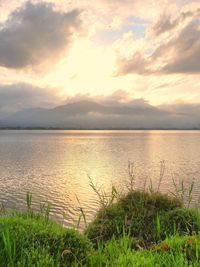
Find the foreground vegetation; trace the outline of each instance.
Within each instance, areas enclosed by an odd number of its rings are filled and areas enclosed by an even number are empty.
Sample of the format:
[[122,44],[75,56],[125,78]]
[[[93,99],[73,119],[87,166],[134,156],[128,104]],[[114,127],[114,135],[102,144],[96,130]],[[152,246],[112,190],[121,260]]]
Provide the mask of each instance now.
[[108,202],[102,201],[102,206],[93,222],[87,226],[85,232],[82,234],[75,230],[64,228],[49,219],[49,206],[43,208],[41,214],[36,214],[32,212],[31,206],[32,194],[27,194],[27,213],[9,212],[2,209],[0,219],[0,266],[17,267],[27,267],[31,266],[42,267],[76,266],[101,267],[110,267],[114,266],[125,267],[132,266],[143,267],[194,266],[200,266],[200,216],[198,211],[193,209],[185,208],[180,198],[172,197],[152,191],[151,192],[130,190],[128,194],[123,196],[116,196],[114,193]]

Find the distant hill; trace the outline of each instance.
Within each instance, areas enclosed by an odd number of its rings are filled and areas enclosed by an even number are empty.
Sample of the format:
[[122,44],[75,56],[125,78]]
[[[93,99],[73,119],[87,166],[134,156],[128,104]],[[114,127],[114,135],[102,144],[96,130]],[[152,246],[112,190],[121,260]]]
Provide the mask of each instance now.
[[121,104],[109,105],[101,104],[91,101],[78,101],[80,102],[70,103],[50,109],[38,108],[21,110],[16,113],[3,118],[0,122],[0,127],[9,127],[32,128],[53,128],[76,129],[111,129],[115,128],[122,129],[128,128],[129,129],[139,129],[137,128],[146,129],[159,128],[164,129],[173,128],[198,128],[199,124],[198,120],[189,120],[187,115],[180,113],[175,113],[159,108],[149,105],[151,104],[146,103],[142,105],[132,104]]

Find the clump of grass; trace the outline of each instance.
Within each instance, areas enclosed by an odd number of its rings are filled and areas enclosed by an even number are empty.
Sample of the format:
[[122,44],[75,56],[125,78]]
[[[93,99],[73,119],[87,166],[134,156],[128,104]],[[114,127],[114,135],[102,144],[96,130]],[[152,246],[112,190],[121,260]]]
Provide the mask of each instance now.
[[41,267],[50,266],[54,267],[61,266],[81,266],[87,262],[88,256],[92,250],[92,246],[87,237],[80,234],[79,232],[72,229],[67,229],[49,219],[50,205],[47,203],[40,204],[41,212],[37,214],[32,211],[32,194],[28,192],[26,196],[27,206],[27,212],[21,213],[16,211],[10,212],[0,217],[0,267],[21,267],[34,266]]
[[[126,234],[129,234],[133,238],[140,240],[140,244],[144,247],[150,246],[153,243],[157,241],[160,237],[164,238],[167,232],[169,234],[171,233],[166,224],[162,223],[164,219],[168,214],[171,210],[182,209],[184,204],[176,198],[173,198],[167,195],[161,194],[157,192],[153,193],[150,193],[142,191],[133,191],[122,197],[117,202],[111,204],[105,208],[101,208],[97,214],[95,219],[88,227],[85,232],[91,240],[95,243],[99,241],[107,241],[111,239],[114,234],[117,237],[121,237],[124,230]],[[177,226],[177,232],[179,229]],[[192,219],[195,221],[195,218]],[[163,233],[161,236],[161,232]]]
[[[73,266],[75,263],[78,267],[87,262],[88,255],[91,253],[92,249],[91,245],[87,238],[76,231],[71,229],[65,229],[61,226],[53,222],[49,221],[48,224],[44,224],[44,219],[23,217],[15,215],[14,217],[0,217],[0,266],[4,267],[8,266],[13,267],[18,266],[22,267],[33,266]],[[33,263],[39,261],[44,261],[46,265],[34,265]]]
[[87,227],[85,232],[96,246],[98,242],[111,240],[113,235],[117,238],[121,238],[123,232],[138,240],[143,247],[148,247],[152,244],[167,237],[166,236],[178,233],[182,235],[196,233],[200,230],[200,216],[196,211],[189,209],[192,199],[192,194],[194,187],[194,179],[189,186],[184,185],[184,180],[178,183],[177,184],[173,178],[173,182],[175,191],[171,196],[159,193],[165,173],[165,161],[160,161],[160,172],[158,182],[155,189],[151,180],[150,181],[150,186],[146,189],[147,180],[145,181],[143,190],[138,191],[135,187],[136,175],[136,168],[134,162],[128,161],[128,178],[129,178],[127,186],[128,193],[125,195],[119,194],[114,187],[114,195],[113,190],[109,197],[102,188],[95,186],[90,177],[90,185],[99,198],[100,208],[93,222]]

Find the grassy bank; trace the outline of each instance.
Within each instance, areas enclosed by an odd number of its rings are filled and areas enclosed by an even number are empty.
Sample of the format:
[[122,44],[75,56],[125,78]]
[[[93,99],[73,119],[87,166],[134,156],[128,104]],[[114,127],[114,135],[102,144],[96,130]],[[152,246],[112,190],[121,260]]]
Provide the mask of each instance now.
[[83,234],[75,230],[65,228],[49,219],[49,211],[48,207],[40,214],[33,214],[31,207],[31,195],[27,193],[27,212],[25,213],[2,211],[0,218],[0,266],[17,267],[27,267],[32,266],[43,267],[76,266],[101,267],[105,266],[109,267],[116,266],[122,267],[135,266],[155,267],[156,266],[200,266],[200,216],[197,210],[193,210],[185,207],[180,199],[172,197],[156,192],[137,191],[131,190],[127,195],[119,196],[101,207],[92,223],[90,223]]

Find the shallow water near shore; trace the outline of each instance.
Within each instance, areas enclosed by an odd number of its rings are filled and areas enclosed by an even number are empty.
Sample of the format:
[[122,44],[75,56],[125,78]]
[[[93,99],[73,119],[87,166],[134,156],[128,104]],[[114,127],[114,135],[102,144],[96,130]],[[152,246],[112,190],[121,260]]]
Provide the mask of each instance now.
[[79,209],[80,205],[83,207],[87,220],[90,221],[98,208],[98,199],[89,184],[89,176],[96,186],[101,186],[109,193],[113,183],[120,190],[125,190],[129,179],[128,170],[128,161],[133,162],[133,170],[135,177],[135,188],[144,188],[146,181],[152,180],[153,188],[158,188],[161,166],[164,162],[164,173],[160,189],[163,193],[174,190],[172,179],[178,182],[183,179],[187,189],[194,179],[193,204],[197,203],[200,193],[200,131],[94,131],[34,130],[2,130],[0,134],[0,201],[4,203],[5,207],[24,210],[26,206],[25,196],[27,191],[33,192],[33,208],[39,211],[41,203],[47,201],[51,203],[51,216],[58,221],[63,222],[65,226],[72,226],[76,224],[80,213]]

